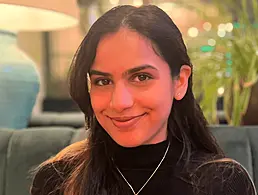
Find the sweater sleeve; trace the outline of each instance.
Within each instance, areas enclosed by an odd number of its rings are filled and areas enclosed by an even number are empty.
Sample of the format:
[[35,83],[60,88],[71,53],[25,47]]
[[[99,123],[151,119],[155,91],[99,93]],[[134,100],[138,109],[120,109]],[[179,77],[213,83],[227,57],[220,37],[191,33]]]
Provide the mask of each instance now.
[[53,195],[57,195],[62,194],[60,188],[61,184],[64,182],[64,178],[63,165],[60,163],[51,163],[53,164],[48,164],[44,166],[39,169],[34,177],[30,191],[30,194],[33,195],[49,195],[49,194]]

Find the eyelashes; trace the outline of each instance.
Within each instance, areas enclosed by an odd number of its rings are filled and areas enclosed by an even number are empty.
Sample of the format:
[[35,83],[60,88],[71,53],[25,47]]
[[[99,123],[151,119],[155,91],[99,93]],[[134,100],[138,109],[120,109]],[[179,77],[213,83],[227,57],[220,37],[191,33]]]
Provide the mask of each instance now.
[[149,74],[147,73],[139,73],[134,75],[131,77],[131,80],[134,82],[145,82],[154,78]]
[[[139,73],[132,75],[129,79],[129,81],[133,82],[135,84],[143,84],[153,79],[153,76],[148,73]],[[105,86],[113,84],[113,81],[109,78],[105,78],[101,77],[103,78],[97,78],[93,80],[93,84],[96,86]]]
[[109,79],[104,78],[100,79],[102,78],[98,79],[95,79],[93,82],[94,85],[97,86],[103,86],[111,84],[113,82]]

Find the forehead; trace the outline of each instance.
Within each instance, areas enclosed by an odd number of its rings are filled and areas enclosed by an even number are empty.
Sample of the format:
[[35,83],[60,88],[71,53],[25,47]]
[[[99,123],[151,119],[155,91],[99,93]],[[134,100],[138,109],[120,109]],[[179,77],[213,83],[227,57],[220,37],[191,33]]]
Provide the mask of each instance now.
[[122,28],[118,32],[104,36],[99,43],[96,54],[95,60],[92,67],[94,69],[99,69],[109,71],[121,69],[127,69],[135,67],[133,66],[138,66],[142,64],[149,64],[156,65],[163,61],[155,52],[150,41],[138,33],[127,29]]

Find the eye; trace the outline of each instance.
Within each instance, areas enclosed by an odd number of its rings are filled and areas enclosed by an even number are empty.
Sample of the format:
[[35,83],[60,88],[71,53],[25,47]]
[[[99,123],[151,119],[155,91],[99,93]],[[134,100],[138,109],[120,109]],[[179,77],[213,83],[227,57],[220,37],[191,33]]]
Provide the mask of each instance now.
[[101,86],[110,85],[112,83],[111,80],[107,79],[97,79],[94,81],[94,85]]
[[153,77],[148,74],[144,73],[139,73],[141,74],[134,75],[132,78],[133,81],[136,82],[142,82],[147,81],[151,79],[153,79]]

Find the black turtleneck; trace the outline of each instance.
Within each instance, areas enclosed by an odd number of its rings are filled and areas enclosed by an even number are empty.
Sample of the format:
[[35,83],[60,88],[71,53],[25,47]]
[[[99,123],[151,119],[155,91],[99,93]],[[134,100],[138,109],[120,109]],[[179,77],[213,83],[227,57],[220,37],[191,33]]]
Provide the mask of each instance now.
[[[151,145],[144,145],[133,148],[128,148],[117,146],[115,151],[114,160],[115,163],[127,180],[132,186],[136,193],[139,191],[139,190],[149,178],[156,168],[162,159],[166,151],[169,142],[167,140],[160,143],[155,144]],[[174,173],[176,165],[179,161],[179,147],[175,147],[175,143],[171,144],[165,158],[159,168],[156,172],[151,179],[143,189],[140,194],[144,195],[157,194],[171,194],[173,188],[175,188],[177,184],[175,181]]]
[[[252,184],[247,174],[242,167],[230,162],[221,163],[215,165],[213,164],[207,165],[202,168],[197,169],[198,166],[205,162],[201,159],[214,159],[212,154],[203,153],[198,151],[193,153],[187,167],[192,167],[188,169],[182,168],[185,162],[184,157],[180,158],[182,151],[182,145],[178,140],[173,140],[167,153],[166,157],[160,167],[148,183],[138,195],[209,195],[254,195],[254,191],[252,189]],[[168,141],[167,140],[160,143],[149,145],[145,145],[133,148],[127,148],[114,144],[113,158],[116,165],[134,189],[136,193],[144,184],[153,172],[163,157],[168,145]],[[57,189],[57,186],[63,182],[69,173],[62,168],[63,163],[59,163],[59,166],[47,165],[38,172],[35,176],[31,192],[32,195],[45,195]],[[121,179],[128,188],[128,191],[131,191],[129,187],[121,176]],[[54,195],[58,195],[60,192],[58,189]]]

